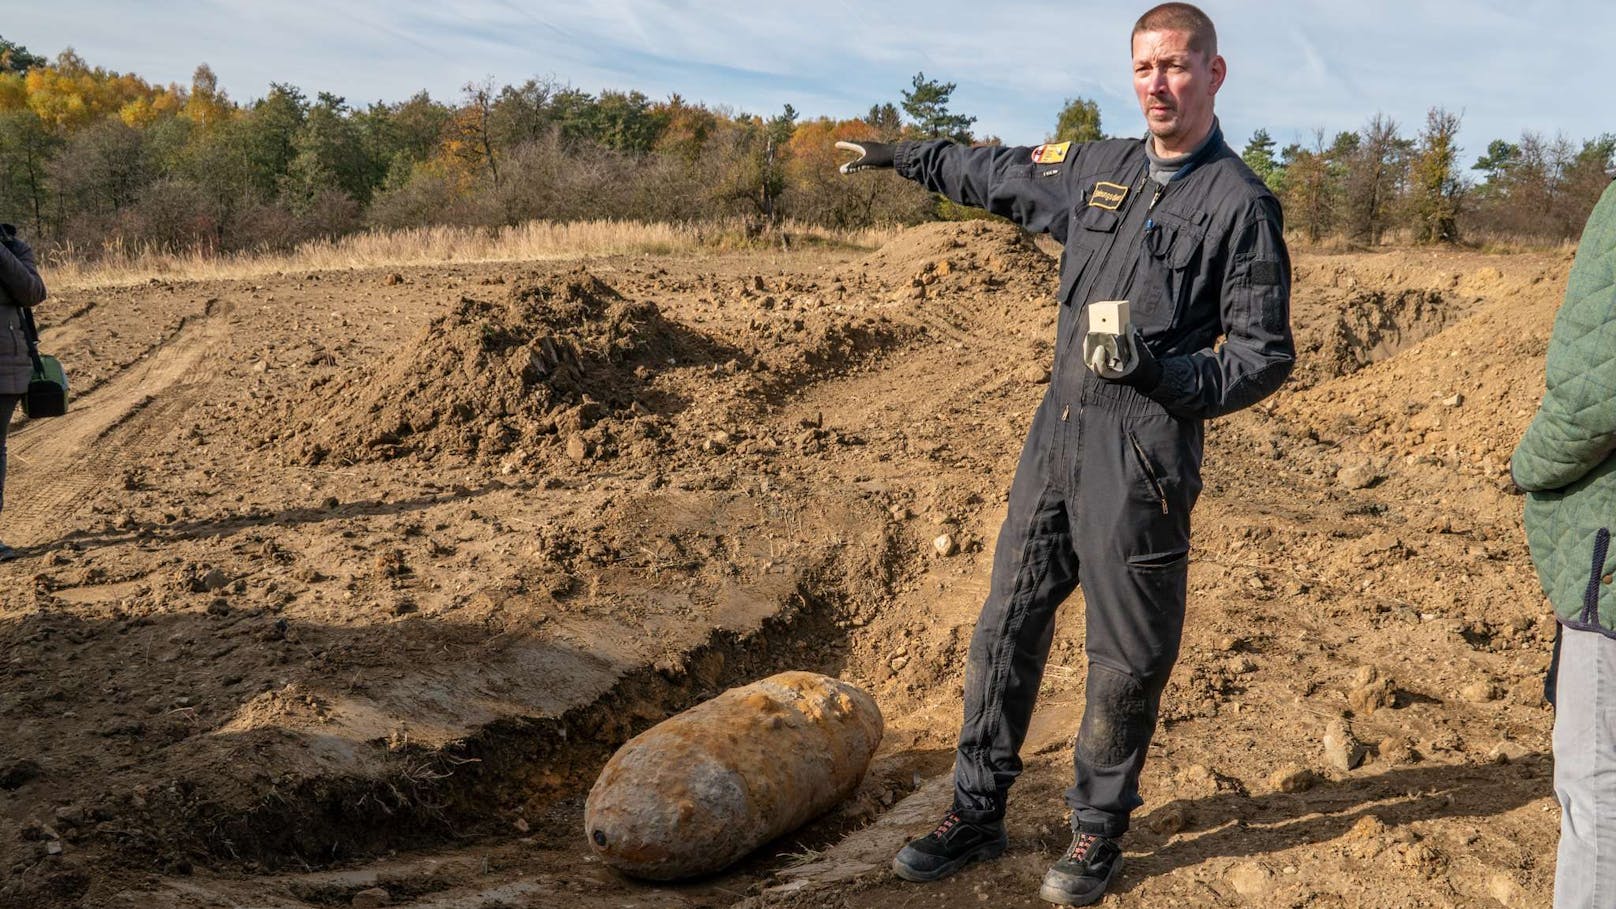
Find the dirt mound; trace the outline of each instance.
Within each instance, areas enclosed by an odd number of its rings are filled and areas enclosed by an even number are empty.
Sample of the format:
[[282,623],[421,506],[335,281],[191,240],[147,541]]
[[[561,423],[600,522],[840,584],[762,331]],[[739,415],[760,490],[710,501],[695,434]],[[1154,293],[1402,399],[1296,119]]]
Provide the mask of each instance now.
[[864,267],[871,276],[918,298],[951,291],[991,288],[1012,282],[1033,282],[1051,288],[1055,262],[1036,246],[1032,237],[1009,222],[981,220],[977,221],[932,223],[908,229],[863,261]]
[[[1276,407],[1296,427],[1330,441],[1350,487],[1356,475],[1364,482],[1405,483],[1414,489],[1471,487],[1465,506],[1480,507],[1477,490],[1502,491],[1508,488],[1508,457],[1542,395],[1544,358],[1553,317],[1563,290],[1563,279],[1542,284],[1534,290],[1483,303],[1444,329],[1408,347],[1398,355],[1287,398]],[[1492,519],[1512,521],[1518,502],[1500,499]]]
[[294,410],[289,423],[296,459],[308,466],[329,462],[348,464],[387,460],[406,455],[453,456],[486,463],[519,448],[573,443],[572,436],[617,413],[648,410],[646,379],[656,365],[702,355],[699,339],[663,318],[655,303],[629,300],[584,269],[517,286],[500,302],[487,302],[466,297],[447,315],[436,319],[409,344],[374,371],[367,370],[333,382],[307,406]]

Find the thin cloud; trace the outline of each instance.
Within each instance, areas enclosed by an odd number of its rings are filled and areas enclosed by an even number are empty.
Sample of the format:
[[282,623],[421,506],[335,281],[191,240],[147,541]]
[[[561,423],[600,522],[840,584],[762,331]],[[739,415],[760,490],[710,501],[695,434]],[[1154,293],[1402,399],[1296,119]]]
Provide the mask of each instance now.
[[[438,98],[454,98],[465,83],[490,77],[497,86],[550,76],[588,91],[636,89],[658,99],[676,92],[693,101],[764,113],[790,103],[807,116],[859,117],[874,103],[897,102],[916,71],[957,84],[952,106],[977,118],[976,131],[1023,143],[1045,138],[1064,100],[1081,95],[1099,103],[1106,132],[1131,135],[1143,129],[1128,79],[1127,34],[1140,9],[1089,0],[1010,0],[987,9],[977,0],[884,0],[873,5],[852,0],[786,5],[755,0],[602,0],[592,3],[463,0],[452,4],[227,0],[192,0],[142,8],[139,29],[130,28],[128,5],[110,0],[63,0],[50,4],[12,4],[2,34],[48,56],[71,44],[90,62],[159,82],[187,83],[196,64],[208,62],[238,101],[259,97],[273,80],[356,99],[401,101],[423,88]],[[1208,0],[1232,74],[1217,104],[1228,138],[1238,146],[1259,126],[1278,138],[1357,129],[1377,111],[1391,115],[1412,135],[1433,104],[1465,112],[1461,142],[1472,149],[1528,129],[1585,139],[1616,128],[1609,104],[1590,104],[1598,89],[1566,80],[1567,61],[1603,60],[1616,27],[1616,4],[1490,0],[1356,0],[1352,4],[1307,0],[1284,4]]]

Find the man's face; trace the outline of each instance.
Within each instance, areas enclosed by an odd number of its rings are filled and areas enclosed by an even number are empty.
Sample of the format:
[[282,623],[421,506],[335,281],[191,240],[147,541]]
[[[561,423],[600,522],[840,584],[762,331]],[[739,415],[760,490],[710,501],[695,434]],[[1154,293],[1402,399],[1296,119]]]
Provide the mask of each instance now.
[[1134,84],[1136,93],[1149,130],[1154,137],[1158,154],[1181,154],[1190,151],[1209,132],[1213,118],[1213,100],[1224,79],[1226,66],[1221,55],[1207,59],[1205,54],[1190,49],[1188,32],[1172,30],[1142,32],[1134,36],[1132,44]]

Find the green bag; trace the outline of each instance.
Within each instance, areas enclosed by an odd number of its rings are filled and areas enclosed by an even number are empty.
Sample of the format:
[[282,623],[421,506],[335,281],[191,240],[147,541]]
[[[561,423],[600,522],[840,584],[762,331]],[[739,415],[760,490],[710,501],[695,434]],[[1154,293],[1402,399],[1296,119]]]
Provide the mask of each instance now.
[[68,382],[64,369],[58,359],[52,356],[40,354],[38,350],[38,332],[30,307],[22,307],[23,327],[33,367],[27,391],[22,401],[23,412],[31,419],[61,416],[66,413],[69,399]]

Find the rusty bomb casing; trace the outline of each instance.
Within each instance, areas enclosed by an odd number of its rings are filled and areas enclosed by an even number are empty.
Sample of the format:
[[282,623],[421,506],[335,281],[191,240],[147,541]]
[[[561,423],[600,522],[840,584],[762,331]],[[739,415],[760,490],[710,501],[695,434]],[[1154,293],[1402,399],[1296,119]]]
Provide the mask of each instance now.
[[630,740],[608,761],[586,799],[585,832],[594,850],[604,861],[628,875],[655,880],[675,880],[721,870],[763,844],[800,826],[848,797],[857,788],[882,737],[883,719],[872,697],[848,683],[815,673],[794,671],[781,673],[729,691],[668,719]]

